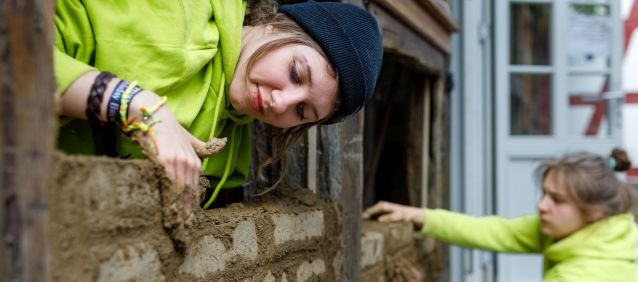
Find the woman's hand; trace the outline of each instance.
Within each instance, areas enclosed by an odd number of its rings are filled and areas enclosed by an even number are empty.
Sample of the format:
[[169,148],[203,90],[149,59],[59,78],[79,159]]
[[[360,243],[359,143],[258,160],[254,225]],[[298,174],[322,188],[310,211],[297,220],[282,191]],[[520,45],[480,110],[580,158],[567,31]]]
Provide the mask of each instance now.
[[[194,148],[203,147],[207,145],[193,136],[179,124],[168,106],[164,105],[155,112],[151,121],[160,121],[151,127],[153,136],[137,131],[134,133],[134,137],[140,144],[149,158],[157,162],[163,166],[167,175],[172,181],[179,194],[183,192],[184,208],[187,218],[191,214],[196,203],[195,194],[199,187],[199,178],[201,170],[201,161],[197,155]],[[129,119],[139,119],[141,116],[141,107],[145,107],[150,108],[159,103],[161,99],[158,95],[149,91],[142,91],[131,100],[129,114]]]
[[416,228],[420,229],[424,223],[424,209],[407,206],[383,201],[380,201],[371,207],[365,210],[362,215],[364,219],[371,219],[376,218],[380,222],[411,222]]

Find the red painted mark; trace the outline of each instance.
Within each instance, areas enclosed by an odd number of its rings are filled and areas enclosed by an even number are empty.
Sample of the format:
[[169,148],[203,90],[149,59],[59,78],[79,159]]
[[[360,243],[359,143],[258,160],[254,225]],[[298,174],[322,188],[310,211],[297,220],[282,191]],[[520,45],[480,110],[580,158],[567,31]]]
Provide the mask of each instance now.
[[638,104],[638,93],[626,93],[624,99],[624,103],[627,104]]

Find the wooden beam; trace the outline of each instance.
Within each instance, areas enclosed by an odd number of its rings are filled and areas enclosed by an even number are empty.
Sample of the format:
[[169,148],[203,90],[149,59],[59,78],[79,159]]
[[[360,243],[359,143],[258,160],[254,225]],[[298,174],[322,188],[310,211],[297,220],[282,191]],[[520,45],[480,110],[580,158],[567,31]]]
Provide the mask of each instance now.
[[[459,26],[452,17],[450,13],[449,6],[450,4],[447,2],[439,0],[417,0],[418,3],[434,17],[436,21],[440,23],[444,28],[450,32],[456,32],[460,30]],[[448,7],[448,11],[443,9],[442,5],[446,5]]]
[[422,8],[419,4],[413,1],[402,1],[380,0],[374,1],[389,11],[402,22],[416,31],[421,36],[429,41],[441,51],[447,54],[451,54],[451,34],[454,30],[445,25],[445,21],[439,22],[436,15],[440,15],[440,10],[436,8],[427,10]]
[[432,81],[431,82],[431,78],[424,80],[423,93],[424,98],[423,101],[423,140],[422,147],[423,145],[422,154],[422,180],[421,187],[422,185],[421,194],[421,207],[428,208],[428,193],[430,161],[430,142],[431,132],[430,134],[431,126],[430,127],[431,119],[430,117],[431,113],[431,101],[433,93],[431,85]]
[[313,126],[308,130],[307,135],[307,142],[308,146],[307,153],[307,186],[313,193],[317,194],[317,157],[318,153],[317,144],[317,138],[318,131],[317,126]]
[[339,124],[320,126],[318,132],[318,150],[317,194],[334,198],[341,206],[342,223],[341,238],[341,252],[343,260],[341,275],[343,281],[359,281],[360,272],[362,195],[363,187],[363,130],[364,112],[363,110]]
[[409,94],[407,107],[408,113],[408,131],[406,134],[407,137],[406,164],[407,189],[410,206],[421,206],[422,194],[424,194],[422,180],[424,177],[422,168],[424,167],[422,155],[428,151],[423,151],[424,137],[428,135],[423,131],[425,119],[424,114],[423,102],[428,92],[422,89],[428,85],[423,83],[431,78],[421,73],[417,73],[411,72],[407,90]]
[[344,281],[359,281],[360,273],[361,245],[361,236],[363,180],[363,135],[364,109],[357,114],[350,117],[348,121],[342,123],[340,127],[341,141],[341,166],[342,176],[341,181],[342,185],[341,198],[343,227],[342,231],[342,240],[344,263]]
[[371,2],[368,7],[369,11],[375,16],[380,26],[383,38],[383,42],[386,53],[397,53],[414,61],[418,64],[411,63],[410,65],[417,69],[437,73],[446,69],[446,62],[445,55],[434,47],[414,31],[398,21],[394,16],[389,13],[383,8]]
[[0,118],[2,125],[0,132],[0,188],[0,232],[3,239],[1,253],[0,279],[7,281],[49,281],[47,222],[48,218],[46,197],[56,133],[56,120],[54,110],[54,92],[55,86],[52,63],[53,27],[53,12],[54,2],[50,0],[24,0],[20,1],[0,1],[0,100]]

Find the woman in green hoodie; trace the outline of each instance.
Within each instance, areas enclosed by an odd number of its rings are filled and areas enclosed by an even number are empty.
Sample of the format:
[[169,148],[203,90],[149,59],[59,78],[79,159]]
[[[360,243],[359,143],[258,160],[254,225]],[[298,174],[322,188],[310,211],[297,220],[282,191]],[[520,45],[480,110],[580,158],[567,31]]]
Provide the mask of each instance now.
[[638,257],[638,231],[633,216],[629,211],[631,203],[628,188],[618,180],[610,166],[618,170],[626,169],[630,166],[621,151],[615,151],[609,160],[590,153],[571,153],[559,160],[544,162],[537,171],[542,183],[543,195],[537,204],[539,214],[511,219],[493,216],[479,218],[443,210],[422,209],[385,202],[380,202],[365,211],[364,218],[377,217],[381,222],[410,221],[426,236],[432,236],[443,241],[469,248],[478,248],[500,252],[523,253],[538,253],[544,255],[544,282],[582,282],[593,281],[638,282],[638,267],[635,262]]
[[[259,4],[246,8],[246,2],[238,0],[182,1],[101,1],[57,0],[56,4],[54,65],[62,119],[58,147],[67,153],[103,154],[119,157],[144,157],[135,140],[145,148],[145,153],[162,164],[176,187],[198,187],[201,169],[210,180],[214,191],[204,206],[209,206],[221,188],[239,187],[247,179],[251,156],[250,123],[255,118],[275,128],[274,141],[284,149],[313,125],[338,122],[360,110],[373,93],[380,68],[383,50],[378,27],[374,18],[366,11],[354,5],[313,1],[280,6],[278,10]],[[200,160],[195,150],[214,138],[227,138],[227,145],[218,155]],[[189,211],[193,203],[187,197],[184,208]],[[107,126],[116,124],[119,130],[110,130]]]

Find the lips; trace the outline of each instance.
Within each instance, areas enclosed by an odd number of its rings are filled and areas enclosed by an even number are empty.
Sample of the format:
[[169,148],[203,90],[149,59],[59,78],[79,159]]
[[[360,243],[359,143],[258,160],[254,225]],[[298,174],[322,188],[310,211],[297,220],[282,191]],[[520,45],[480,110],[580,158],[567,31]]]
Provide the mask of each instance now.
[[252,105],[255,112],[258,112],[262,114],[263,116],[264,112],[264,108],[263,105],[260,91],[258,86],[255,86],[255,90],[253,95],[252,98]]

